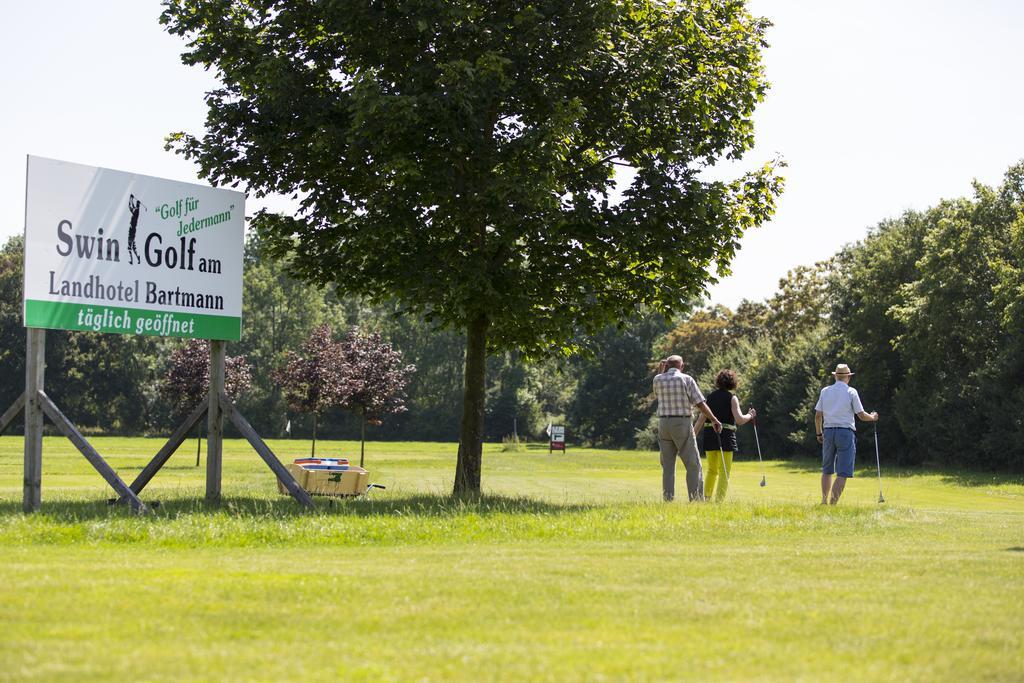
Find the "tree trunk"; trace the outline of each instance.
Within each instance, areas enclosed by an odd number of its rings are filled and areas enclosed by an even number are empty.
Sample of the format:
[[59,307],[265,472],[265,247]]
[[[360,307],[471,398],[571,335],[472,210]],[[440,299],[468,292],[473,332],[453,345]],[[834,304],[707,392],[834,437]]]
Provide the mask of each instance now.
[[481,481],[482,443],[485,400],[485,370],[487,330],[490,322],[482,315],[471,321],[467,328],[467,342],[465,362],[465,375],[463,410],[460,432],[460,440],[453,494],[457,497],[476,496],[480,494]]
[[318,416],[315,411],[313,415],[314,420],[313,429],[313,435],[311,449],[311,457],[315,457],[315,450],[317,434]]
[[361,468],[364,467],[365,439],[366,422],[365,407],[362,411],[361,440],[360,465]]

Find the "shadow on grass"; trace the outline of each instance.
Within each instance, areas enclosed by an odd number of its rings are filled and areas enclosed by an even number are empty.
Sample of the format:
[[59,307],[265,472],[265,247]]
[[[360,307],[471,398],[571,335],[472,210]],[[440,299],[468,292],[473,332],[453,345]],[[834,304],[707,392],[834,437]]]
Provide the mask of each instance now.
[[1024,485],[1024,475],[1011,473],[978,472],[964,471],[942,471],[942,483],[968,487],[980,487],[998,485]]
[[1018,547],[1012,547],[1006,548],[1006,552],[1011,552],[1024,553],[1024,547],[1022,547],[1016,546]]
[[[815,459],[783,460],[767,461],[781,464],[786,467],[789,473],[800,474],[814,473],[819,475],[822,468],[821,459]],[[876,465],[873,456],[869,463],[862,455],[858,455],[856,462],[854,474],[858,478],[877,475]],[[909,476],[934,473],[925,470],[902,467],[886,467],[883,463],[882,476]]]
[[[353,517],[438,517],[473,515],[484,517],[505,514],[555,515],[574,513],[604,506],[588,504],[559,504],[522,497],[484,496],[471,499],[462,499],[440,495],[419,495],[391,498],[347,498],[315,497],[316,507],[312,510],[304,508],[288,497],[267,498],[251,496],[226,497],[220,504],[212,504],[197,498],[149,497],[143,495],[142,500],[151,509],[146,517],[156,519],[198,514],[224,514],[241,517],[264,518],[296,518],[311,515],[333,515]],[[43,501],[40,515],[52,521],[74,522],[134,516],[126,505],[111,505],[105,500]],[[20,501],[0,500],[0,517],[23,515]]]
[[[998,485],[1024,485],[1024,475],[1017,473],[1002,473],[987,471],[955,470],[949,468],[924,465],[916,467],[902,466],[888,466],[883,462],[881,468],[881,478],[910,478],[920,476],[938,476],[943,484],[970,487],[980,487]],[[809,459],[786,461],[769,461],[784,464],[789,472],[794,474],[821,473],[821,461]],[[855,474],[858,478],[877,477],[877,466],[873,458],[866,460],[859,454]]]

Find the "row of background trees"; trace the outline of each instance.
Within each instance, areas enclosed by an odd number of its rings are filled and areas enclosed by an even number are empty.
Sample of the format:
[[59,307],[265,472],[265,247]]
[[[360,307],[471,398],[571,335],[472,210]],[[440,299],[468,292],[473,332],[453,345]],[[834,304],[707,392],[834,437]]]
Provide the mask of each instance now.
[[[692,371],[707,388],[716,369],[730,366],[740,371],[742,398],[759,409],[759,435],[769,454],[817,452],[812,428],[813,406],[820,388],[831,381],[830,370],[839,361],[849,363],[857,373],[854,382],[868,406],[882,414],[878,429],[888,457],[907,465],[929,462],[1024,471],[1024,260],[1024,162],[1009,168],[998,188],[975,183],[971,197],[940,201],[935,207],[880,222],[864,240],[847,246],[829,260],[791,271],[775,295],[763,302],[744,302],[733,311],[720,307],[696,311],[655,345],[658,354],[677,349],[692,361]],[[861,430],[862,451],[870,449],[871,428]]]
[[[768,300],[743,302],[735,308],[694,306],[672,321],[641,311],[619,324],[577,339],[580,356],[528,363],[513,351],[488,358],[486,439],[496,441],[517,430],[521,437],[541,438],[549,421],[565,421],[574,440],[604,447],[653,448],[650,383],[653,359],[679,351],[706,390],[716,370],[729,366],[740,372],[742,401],[760,409],[759,433],[766,456],[812,455],[816,450],[812,426],[814,400],[838,360],[852,364],[865,405],[882,413],[879,430],[888,455],[904,465],[931,462],[1024,470],[1024,287],[1024,162],[1011,168],[998,188],[976,184],[972,195],[881,222],[864,240],[847,246],[828,261],[793,269]],[[237,393],[241,409],[264,434],[281,437],[289,420],[295,434],[312,435],[314,416],[284,391],[280,370],[315,329],[361,327],[403,352],[381,370],[400,373],[407,363],[417,367],[408,377],[407,410],[370,429],[371,439],[457,440],[463,388],[464,334],[438,329],[418,315],[403,315],[399,304],[374,306],[293,280],[252,239],[246,246],[243,338],[229,353],[247,358],[252,382]],[[171,430],[182,403],[162,389],[178,339],[54,332],[47,335],[48,390],[81,425],[109,433],[156,433]],[[21,325],[22,244],[13,237],[0,252],[0,405],[8,405],[22,389],[25,337]],[[320,436],[358,439],[365,422],[342,405],[328,405],[319,419]],[[753,444],[748,426],[741,430],[741,451]]]
[[[227,347],[230,356],[246,362],[248,379],[235,394],[241,410],[264,435],[283,437],[290,421],[293,434],[312,436],[316,419],[319,435],[329,438],[358,438],[364,426],[363,415],[392,414],[382,425],[369,424],[371,439],[455,441],[458,437],[463,385],[464,334],[450,330],[439,330],[421,316],[403,314],[397,302],[373,307],[355,298],[339,299],[331,288],[316,288],[289,277],[275,260],[265,256],[255,238],[246,243],[242,340]],[[53,330],[47,334],[47,390],[86,431],[116,434],[163,433],[173,428],[182,413],[203,396],[206,379],[196,375],[205,347],[170,338],[90,334]],[[560,374],[556,363],[527,364],[513,351],[488,359],[488,439],[495,440],[512,433],[516,424],[523,437],[538,436],[546,425],[546,415],[561,419],[576,387],[567,374]],[[340,339],[331,349],[339,354],[348,348],[350,364],[376,358],[372,367],[361,370],[367,386],[390,387],[405,385],[405,410],[392,415],[395,405],[374,405],[381,397],[390,402],[395,395],[348,386],[344,389],[345,401],[330,395],[320,401],[288,391],[288,375],[302,374],[301,360],[314,357],[314,349],[323,349],[333,331],[355,329],[363,331],[357,338]],[[21,306],[23,247],[21,237],[11,238],[0,250],[0,403],[10,404],[23,389],[25,343]],[[371,353],[373,347],[392,347],[402,354],[389,357],[385,349]],[[168,389],[172,386],[194,385],[194,391]]]

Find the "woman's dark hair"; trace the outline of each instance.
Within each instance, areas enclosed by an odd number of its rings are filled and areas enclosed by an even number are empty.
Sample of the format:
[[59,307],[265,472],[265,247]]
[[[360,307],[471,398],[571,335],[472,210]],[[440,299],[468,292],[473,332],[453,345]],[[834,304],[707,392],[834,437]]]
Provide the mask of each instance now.
[[717,374],[715,380],[715,386],[720,389],[729,391],[734,390],[737,386],[737,377],[735,372],[730,369],[724,369]]

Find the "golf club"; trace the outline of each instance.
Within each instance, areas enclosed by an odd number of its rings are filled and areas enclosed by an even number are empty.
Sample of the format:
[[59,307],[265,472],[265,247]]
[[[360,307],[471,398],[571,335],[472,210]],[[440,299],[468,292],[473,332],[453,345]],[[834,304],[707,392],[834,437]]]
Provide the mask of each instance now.
[[760,465],[762,470],[762,479],[759,486],[766,487],[766,476],[758,437],[756,415],[751,422],[752,422]]
[[882,492],[880,468],[880,459],[878,442],[877,431],[877,422],[876,420],[874,432],[874,438],[876,453],[876,464],[878,469],[879,491],[878,503],[880,504],[885,502]]
[[721,439],[720,432],[715,431],[719,446],[720,460],[721,458],[722,474],[728,487],[729,480],[729,476],[728,471],[726,467],[726,462],[724,456],[724,450],[723,445]]

